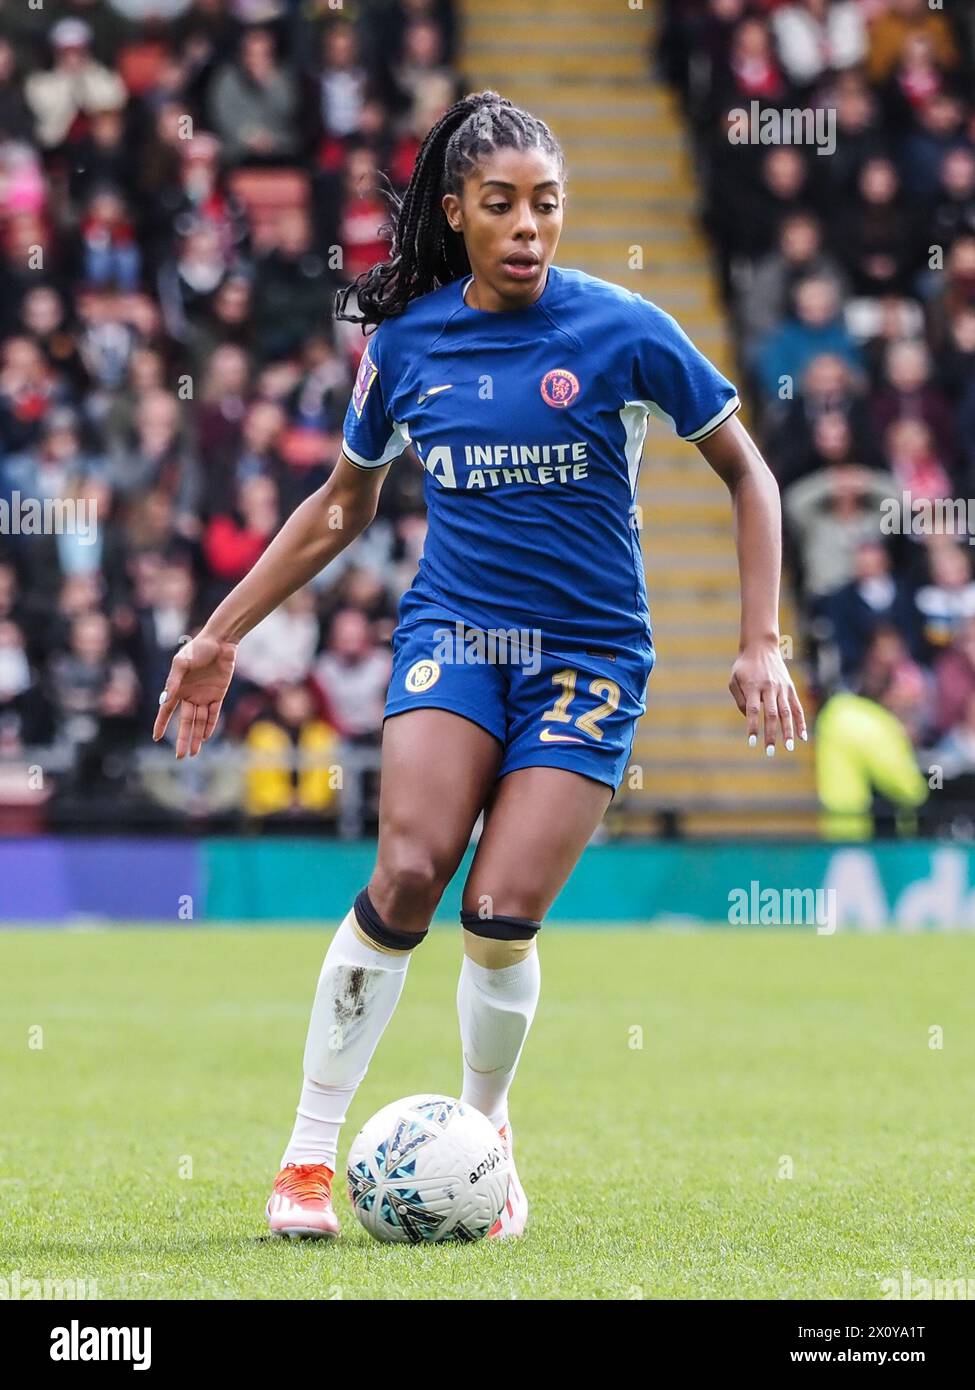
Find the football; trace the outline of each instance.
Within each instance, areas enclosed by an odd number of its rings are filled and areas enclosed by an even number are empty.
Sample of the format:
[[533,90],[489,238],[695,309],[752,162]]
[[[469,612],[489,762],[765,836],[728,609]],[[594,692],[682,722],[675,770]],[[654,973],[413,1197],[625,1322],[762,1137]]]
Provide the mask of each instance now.
[[384,1242],[419,1243],[446,1241],[473,1242],[485,1237],[498,1217],[506,1200],[509,1173],[508,1160],[500,1136],[482,1112],[447,1095],[414,1095],[383,1107],[361,1129],[350,1150],[347,1173],[350,1200],[360,1222],[371,1235]]

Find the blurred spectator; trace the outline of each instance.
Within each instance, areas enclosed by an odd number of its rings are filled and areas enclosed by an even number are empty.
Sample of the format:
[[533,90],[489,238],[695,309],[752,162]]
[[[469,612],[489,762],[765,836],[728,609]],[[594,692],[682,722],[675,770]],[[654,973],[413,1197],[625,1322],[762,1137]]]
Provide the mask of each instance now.
[[900,141],[900,165],[907,194],[913,198],[921,198],[926,206],[937,196],[940,170],[947,154],[965,143],[965,108],[957,97],[947,91],[938,91],[912,112],[913,123],[905,131]]
[[57,288],[62,288],[65,280],[64,257],[53,239],[50,224],[39,212],[26,209],[10,212],[0,228],[0,252],[0,328],[9,333],[17,321],[24,297],[39,284],[39,270],[43,268],[45,280]]
[[157,491],[163,493],[174,507],[175,526],[184,537],[191,538],[199,533],[197,513],[201,497],[201,482],[198,461],[181,439],[179,404],[175,396],[162,389],[151,389],[142,396],[136,409],[133,435],[112,456],[109,466],[109,476],[114,489],[123,500]]
[[73,742],[89,742],[102,730],[102,726],[134,716],[137,709],[138,686],[135,672],[128,660],[112,655],[109,621],[101,612],[80,613],[71,624],[68,650],[52,659],[50,674],[52,698],[55,712],[63,730]]
[[864,665],[867,650],[880,627],[891,627],[903,635],[908,649],[914,657],[920,653],[920,636],[918,616],[909,582],[894,574],[889,552],[879,540],[869,540],[860,545],[855,554],[853,579],[827,596],[822,609],[830,621],[831,631],[839,653],[842,679],[848,683],[854,681]]
[[327,135],[344,139],[355,134],[360,130],[364,104],[367,96],[367,73],[361,62],[354,26],[338,19],[325,29],[322,36],[322,62],[319,83],[320,116],[323,129]]
[[35,341],[25,336],[17,336],[6,339],[0,354],[0,439],[5,453],[14,453],[27,448],[38,441],[44,429],[44,423],[55,406],[68,402],[69,394],[67,383],[60,379]]
[[242,483],[254,477],[266,477],[279,484],[283,480],[286,467],[278,448],[288,420],[281,406],[268,401],[256,400],[248,407],[243,419],[239,442],[229,451],[211,456],[209,472],[209,495],[206,509],[211,514],[225,504],[227,498]]
[[246,274],[230,272],[209,300],[204,302],[189,344],[194,369],[201,373],[212,354],[221,343],[229,343],[239,347],[250,356],[255,351],[256,337],[253,319],[253,287],[251,279]]
[[955,628],[950,645],[935,661],[936,690],[933,718],[934,728],[942,734],[950,730],[962,719],[975,692],[975,615],[963,619]]
[[[858,458],[857,443],[849,418],[842,411],[823,411],[813,420],[805,442],[806,447],[797,476],[803,476],[832,466],[856,464]],[[789,476],[783,474],[779,479],[784,488],[791,480]]]
[[244,210],[232,192],[224,186],[221,177],[219,140],[209,132],[196,131],[191,139],[176,142],[180,162],[172,169],[171,176],[159,189],[155,199],[159,221],[149,232],[157,261],[173,232],[184,238],[202,227],[212,231],[223,264],[232,265],[246,252],[248,240],[248,228]]
[[975,306],[960,309],[951,320],[948,327],[948,339],[939,359],[939,375],[951,403],[956,406],[964,400],[975,379]]
[[224,457],[234,452],[240,445],[250,386],[250,359],[244,349],[227,342],[216,349],[208,361],[200,393],[200,403],[196,413],[197,439],[202,456],[210,458]]
[[68,187],[73,203],[80,206],[88,201],[98,187],[123,188],[130,186],[136,176],[131,149],[126,143],[124,114],[120,108],[111,106],[103,109],[96,109],[89,114],[86,132],[72,145]]
[[972,577],[971,549],[945,537],[935,537],[928,548],[930,582],[918,589],[916,601],[921,620],[924,640],[933,652],[942,650],[949,645],[963,624],[975,614],[975,582]]
[[975,235],[975,152],[969,146],[959,146],[946,154],[941,162],[939,173],[939,191],[931,226],[931,243],[949,247],[956,237],[963,234]]
[[394,66],[394,77],[407,102],[406,123],[413,124],[419,111],[428,112],[450,102],[455,81],[445,63],[445,50],[443,33],[437,24],[426,18],[418,17],[408,22],[402,40],[399,59]]
[[328,323],[336,283],[324,259],[313,246],[309,218],[302,210],[294,209],[279,216],[273,242],[267,252],[257,263],[257,287],[254,306],[258,337],[258,349],[265,359],[282,358],[298,352],[306,340]]
[[93,193],[84,212],[80,228],[83,273],[85,280],[96,287],[113,286],[121,290],[134,290],[138,288],[141,269],[141,254],[135,240],[135,229],[117,192],[111,189],[103,189]]
[[839,692],[826,701],[816,720],[814,743],[817,790],[824,813],[821,819],[822,833],[829,839],[863,840],[870,837],[878,798],[893,807],[900,830],[908,834],[916,827],[915,811],[928,799],[928,785],[917,764],[914,749],[917,722],[924,699],[923,681],[916,667],[905,666],[888,673],[865,693]]
[[84,394],[89,382],[78,348],[77,339],[63,296],[53,287],[41,284],[24,295],[20,310],[20,324],[42,351],[57,380],[60,376],[66,396],[76,398]]
[[780,423],[771,433],[769,455],[771,465],[782,488],[826,459],[821,448],[817,449],[815,434],[817,423],[824,417],[843,417],[857,454],[872,461],[873,447],[869,420],[862,392],[858,387],[858,377],[847,362],[831,354],[825,353],[814,356],[800,378],[798,394],[787,404]]
[[902,194],[896,169],[891,161],[883,158],[871,158],[862,167],[856,185],[856,193],[841,212],[837,222],[836,245],[851,277],[854,291],[867,294],[907,290],[920,263],[921,235],[915,211]]
[[922,35],[929,41],[934,57],[941,66],[952,69],[958,62],[958,54],[951,28],[944,14],[932,10],[925,0],[890,0],[878,8],[870,23],[869,31],[868,73],[872,82],[881,82],[891,75],[903,55],[909,39],[915,35]]
[[224,65],[215,75],[209,94],[209,109],[214,129],[222,141],[225,158],[231,163],[285,162],[298,154],[299,144],[296,124],[299,106],[298,84],[294,74],[278,62],[273,35],[269,30],[257,27],[242,32],[237,60]]
[[251,725],[246,738],[248,758],[246,809],[251,816],[288,816],[319,815],[335,801],[338,780],[335,776],[338,740],[335,730],[319,715],[313,690],[303,682],[283,683],[276,691],[270,711]]
[[836,148],[831,158],[821,161],[827,166],[820,174],[831,198],[847,199],[855,188],[861,170],[870,159],[883,156],[887,148],[880,120],[879,101],[858,73],[847,72],[835,81],[829,93],[836,113]]
[[53,54],[53,65],[51,70],[33,73],[26,80],[25,95],[36,121],[37,138],[44,149],[56,148],[70,135],[78,117],[100,110],[121,108],[127,99],[124,84],[118,75],[96,61],[90,50],[92,30],[85,20],[67,16],[55,23],[50,32],[50,43]]
[[346,737],[371,741],[378,740],[391,662],[388,650],[378,647],[373,638],[367,618],[361,611],[349,608],[335,614],[325,649],[315,666],[314,680],[333,713],[337,730]]
[[965,234],[957,237],[947,252],[944,269],[937,288],[929,301],[929,334],[935,351],[940,350],[947,342],[953,320],[962,312],[975,306],[975,237]]
[[785,97],[788,89],[767,23],[761,16],[743,17],[732,33],[726,64],[717,88],[718,99],[723,106],[740,105],[747,106],[753,98],[773,104]]
[[[716,239],[720,256],[754,261],[774,250],[782,221],[812,201],[810,171],[804,154],[796,147],[782,146],[765,151],[751,144],[730,144],[728,129],[724,126],[721,143],[711,164],[707,197],[706,224]],[[736,150],[736,159],[724,158],[727,147]],[[756,130],[751,138],[759,138]]]
[[161,306],[169,335],[181,341],[186,341],[205,315],[212,297],[221,285],[231,266],[231,259],[216,227],[207,222],[194,222],[159,269],[158,292]]
[[347,399],[351,384],[349,371],[327,335],[313,331],[304,342],[301,357],[301,374],[293,389],[289,404],[295,423],[329,432],[341,432],[343,421],[343,404]]
[[301,683],[310,675],[320,643],[320,623],[317,615],[314,591],[307,587],[295,593],[246,635],[239,644],[236,668],[237,674],[256,688],[270,688],[279,682]]
[[828,74],[856,67],[864,58],[867,47],[867,33],[860,7],[852,0],[803,0],[803,3],[788,3],[774,10],[771,21],[777,48],[787,75],[795,86],[800,88],[811,86]]
[[33,118],[23,93],[19,68],[15,51],[8,37],[0,34],[0,140],[20,142],[28,142],[33,134]]
[[388,223],[388,207],[378,194],[378,174],[374,154],[363,146],[352,151],[348,155],[344,197],[346,212],[339,231],[342,254],[342,278],[349,283],[376,262],[388,259],[389,243],[380,233],[381,228]]
[[36,686],[27,651],[26,639],[22,630],[15,621],[0,617],[0,728],[16,739],[18,749],[42,742],[48,738],[50,733],[49,711],[43,698]]
[[896,489],[894,478],[855,465],[841,465],[819,470],[793,484],[784,494],[783,505],[786,518],[795,535],[800,552],[805,595],[812,601],[821,599],[849,583],[854,576],[857,552],[865,541],[876,539],[880,533],[879,504]]
[[931,431],[921,420],[903,419],[895,422],[885,431],[884,441],[892,472],[901,489],[918,498],[935,500],[951,497],[952,489],[948,472],[942,459],[935,453]]
[[845,280],[840,264],[832,254],[823,248],[821,225],[812,213],[797,211],[784,217],[778,231],[776,248],[756,263],[751,281],[741,290],[742,328],[746,351],[753,351],[755,344],[774,330],[789,311],[793,292],[798,281],[811,278],[828,279],[842,287]]
[[[975,771],[975,690],[969,690],[957,718],[953,720],[941,740],[929,751],[929,761],[940,770],[944,785],[938,790],[943,790],[952,801],[960,798],[958,793],[962,793],[970,811],[972,799],[971,779]],[[964,788],[958,785],[961,778],[967,779]]]
[[48,194],[41,162],[37,154],[27,142],[9,139],[0,144],[0,191],[6,217],[24,217],[26,226],[33,225],[30,220],[41,216],[45,211]]
[[892,344],[887,350],[884,367],[885,382],[872,398],[871,411],[875,428],[883,435],[894,422],[911,421],[925,426],[938,442],[939,454],[949,466],[954,466],[956,450],[956,426],[950,404],[943,390],[932,381],[930,353],[923,341],[913,340]]
[[860,351],[844,325],[840,311],[839,287],[832,279],[812,276],[798,282],[794,292],[794,313],[762,341],[758,351],[757,372],[761,388],[769,400],[779,397],[784,378],[790,384],[789,399],[794,393],[794,386],[812,360],[823,353],[837,356],[856,368],[861,363]]
[[237,490],[236,506],[233,512],[215,515],[207,526],[203,539],[204,552],[209,570],[218,580],[223,581],[223,588],[226,592],[246,574],[263,552],[275,533],[280,522],[278,507],[278,491],[275,482],[267,476],[258,475],[241,482]]

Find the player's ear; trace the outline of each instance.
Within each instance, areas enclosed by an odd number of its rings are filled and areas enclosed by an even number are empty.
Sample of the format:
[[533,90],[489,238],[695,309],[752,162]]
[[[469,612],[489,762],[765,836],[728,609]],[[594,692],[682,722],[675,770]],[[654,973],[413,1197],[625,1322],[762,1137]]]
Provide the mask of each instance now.
[[462,231],[462,217],[460,201],[456,194],[448,193],[442,197],[442,207],[451,229],[458,233]]

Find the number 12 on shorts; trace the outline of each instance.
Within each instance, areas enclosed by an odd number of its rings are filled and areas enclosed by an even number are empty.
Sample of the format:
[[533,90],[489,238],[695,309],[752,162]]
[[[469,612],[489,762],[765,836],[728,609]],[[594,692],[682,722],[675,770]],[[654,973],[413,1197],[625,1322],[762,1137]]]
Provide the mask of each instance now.
[[[598,727],[600,721],[617,710],[620,702],[620,689],[617,682],[598,676],[589,683],[589,693],[604,702],[592,710],[577,717],[574,721],[575,727],[585,732],[598,741],[603,738],[603,731]],[[562,723],[573,723],[569,708],[577,692],[578,670],[566,668],[552,675],[552,685],[561,686],[561,692],[552,707],[543,712],[541,720]]]

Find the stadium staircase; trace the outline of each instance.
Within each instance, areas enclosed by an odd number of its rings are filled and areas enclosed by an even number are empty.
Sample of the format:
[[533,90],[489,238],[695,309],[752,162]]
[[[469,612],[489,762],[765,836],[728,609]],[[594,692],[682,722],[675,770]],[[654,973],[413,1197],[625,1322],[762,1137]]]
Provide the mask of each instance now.
[[[556,260],[633,289],[672,313],[718,368],[735,379],[734,353],[697,212],[696,178],[678,105],[653,72],[651,56],[656,14],[652,0],[633,10],[625,0],[566,0],[526,8],[513,0],[462,0],[461,69],[470,88],[491,87],[546,119],[562,141],[568,165],[567,223]],[[699,835],[807,833],[815,828],[812,757],[806,744],[772,759],[746,746],[743,723],[727,689],[738,629],[737,569],[727,491],[696,450],[651,420],[639,486],[645,560],[658,663],[649,685],[648,710],[634,745],[631,775],[613,804],[615,830]],[[781,612],[783,634],[793,642],[793,672],[798,676],[799,647],[794,608],[787,594]],[[643,250],[643,269],[632,269],[634,248]]]

